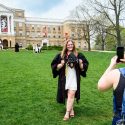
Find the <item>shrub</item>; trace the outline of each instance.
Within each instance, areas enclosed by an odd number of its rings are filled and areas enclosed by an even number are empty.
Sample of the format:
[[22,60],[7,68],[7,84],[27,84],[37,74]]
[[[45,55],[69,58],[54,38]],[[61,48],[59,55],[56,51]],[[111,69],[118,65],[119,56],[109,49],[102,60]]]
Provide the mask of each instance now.
[[62,46],[48,46],[48,50],[57,50],[61,51],[62,50]]
[[26,49],[29,50],[33,50],[33,46],[30,44],[29,44]]

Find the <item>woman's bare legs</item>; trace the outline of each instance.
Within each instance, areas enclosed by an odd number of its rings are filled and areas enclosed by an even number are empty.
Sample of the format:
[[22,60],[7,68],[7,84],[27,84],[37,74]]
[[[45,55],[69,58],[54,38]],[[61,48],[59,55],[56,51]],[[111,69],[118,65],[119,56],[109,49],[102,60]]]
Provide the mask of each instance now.
[[64,118],[64,120],[68,120],[70,116],[70,111],[73,115],[74,112],[73,109],[73,105],[75,96],[75,92],[77,91],[74,90],[68,90],[68,95],[66,107],[66,112]]

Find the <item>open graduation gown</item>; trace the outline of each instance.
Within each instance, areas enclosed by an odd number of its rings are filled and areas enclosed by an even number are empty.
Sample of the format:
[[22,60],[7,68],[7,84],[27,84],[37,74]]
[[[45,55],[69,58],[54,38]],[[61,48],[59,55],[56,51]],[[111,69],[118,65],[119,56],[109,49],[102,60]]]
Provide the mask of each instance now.
[[[53,78],[56,78],[58,75],[58,82],[57,97],[57,102],[60,103],[64,103],[65,105],[65,98],[67,98],[67,91],[65,89],[66,78],[65,74],[66,64],[59,70],[57,70],[57,66],[60,62],[61,64],[62,57],[61,59],[61,54],[59,54],[61,53],[57,54],[53,60],[52,59],[51,65],[53,76]],[[77,79],[77,90],[75,94],[76,102],[77,100],[77,103],[80,98],[80,75],[84,77],[86,77],[86,73],[88,68],[89,63],[85,57],[82,53],[78,53],[78,54],[77,58],[82,60],[83,62],[84,69],[82,72],[79,66],[79,63],[76,64],[75,67]]]

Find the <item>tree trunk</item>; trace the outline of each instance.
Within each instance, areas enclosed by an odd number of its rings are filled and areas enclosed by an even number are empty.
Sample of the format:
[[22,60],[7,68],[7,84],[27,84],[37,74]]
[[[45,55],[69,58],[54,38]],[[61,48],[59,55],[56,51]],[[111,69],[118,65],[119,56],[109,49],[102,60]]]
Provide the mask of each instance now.
[[89,43],[88,41],[88,51],[91,51],[90,41]]
[[87,25],[87,39],[88,47],[88,51],[91,51],[90,38],[90,34],[89,25]]
[[102,39],[101,50],[104,51],[105,49],[105,41],[102,33],[101,37]]
[[117,35],[117,46],[121,46],[121,37],[119,27],[116,31]]

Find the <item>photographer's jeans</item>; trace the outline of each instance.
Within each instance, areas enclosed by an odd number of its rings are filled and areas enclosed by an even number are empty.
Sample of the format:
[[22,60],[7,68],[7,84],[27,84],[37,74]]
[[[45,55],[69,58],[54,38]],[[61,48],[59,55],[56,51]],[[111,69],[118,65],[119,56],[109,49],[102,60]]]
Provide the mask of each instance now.
[[114,117],[113,116],[112,125],[116,125],[116,123],[119,119],[120,121],[120,118]]
[[117,114],[115,114],[112,121],[112,125],[118,125],[116,124],[121,118],[121,113]]

